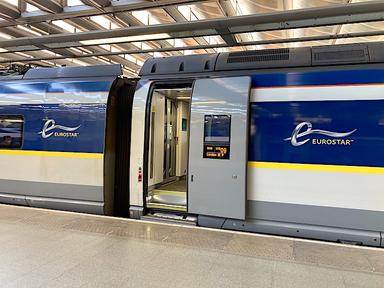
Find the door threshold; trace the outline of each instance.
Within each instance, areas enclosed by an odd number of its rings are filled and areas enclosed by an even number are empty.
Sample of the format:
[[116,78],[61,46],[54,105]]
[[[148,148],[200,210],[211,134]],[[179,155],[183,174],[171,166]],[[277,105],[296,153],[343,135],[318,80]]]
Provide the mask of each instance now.
[[152,209],[157,209],[174,211],[183,212],[187,212],[187,210],[186,206],[180,205],[176,205],[160,203],[147,203],[146,207]]
[[196,226],[197,224],[197,217],[189,215],[185,216],[181,215],[177,215],[169,213],[161,212],[157,212],[150,214],[140,217],[144,220],[154,221],[159,222],[165,222],[177,224],[188,225]]

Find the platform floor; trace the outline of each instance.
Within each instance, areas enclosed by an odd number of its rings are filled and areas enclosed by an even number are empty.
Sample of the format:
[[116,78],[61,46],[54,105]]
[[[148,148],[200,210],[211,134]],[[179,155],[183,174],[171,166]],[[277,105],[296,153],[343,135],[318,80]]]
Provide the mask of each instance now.
[[384,249],[357,247],[330,243],[243,233],[230,232],[177,225],[169,225],[122,219],[3,205],[0,205],[0,287],[163,287],[221,287],[296,287],[353,287],[384,287]]

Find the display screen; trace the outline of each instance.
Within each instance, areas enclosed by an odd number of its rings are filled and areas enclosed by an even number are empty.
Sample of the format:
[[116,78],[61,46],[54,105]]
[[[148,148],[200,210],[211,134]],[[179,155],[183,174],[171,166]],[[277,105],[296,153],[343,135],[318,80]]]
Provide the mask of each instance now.
[[231,117],[228,115],[205,115],[204,130],[204,142],[229,142],[230,140],[230,131]]
[[182,131],[187,131],[187,123],[188,123],[186,118],[182,118]]
[[204,120],[204,141],[203,158],[218,159],[230,159],[230,143],[231,121],[231,115],[205,115]]

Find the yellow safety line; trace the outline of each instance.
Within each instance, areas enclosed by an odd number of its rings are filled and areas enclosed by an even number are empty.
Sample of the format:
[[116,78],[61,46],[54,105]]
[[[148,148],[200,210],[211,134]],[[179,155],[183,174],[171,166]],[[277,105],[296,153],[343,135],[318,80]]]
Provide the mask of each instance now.
[[290,170],[298,170],[313,171],[336,172],[352,173],[373,174],[384,174],[384,167],[355,166],[335,165],[311,164],[291,163],[269,162],[248,162],[248,167],[253,168],[277,169]]
[[148,203],[147,206],[147,208],[155,208],[169,210],[183,211],[183,212],[187,211],[186,208],[178,206],[163,204]]
[[180,194],[184,195],[187,193],[183,191],[171,191],[167,190],[153,189],[151,192],[155,195],[175,195],[180,196]]
[[101,153],[92,153],[70,152],[65,152],[47,151],[43,151],[21,150],[0,150],[0,155],[13,155],[34,156],[44,156],[55,157],[76,158],[84,158],[99,159],[103,159],[103,154]]

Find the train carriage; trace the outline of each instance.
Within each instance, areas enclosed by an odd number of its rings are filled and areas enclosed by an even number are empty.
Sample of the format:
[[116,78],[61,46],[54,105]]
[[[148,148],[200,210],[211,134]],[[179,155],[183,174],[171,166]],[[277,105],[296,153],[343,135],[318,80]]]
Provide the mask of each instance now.
[[202,226],[356,243],[373,246],[383,246],[384,200],[382,185],[384,155],[381,148],[384,138],[382,130],[384,118],[384,43],[368,43],[331,46],[277,49],[148,59],[142,68],[138,79],[125,79],[117,66],[76,68],[34,69],[18,79],[5,79],[0,82],[0,135],[4,144],[0,144],[1,202],[131,217],[192,222]]
[[31,69],[21,76],[3,76],[0,83],[0,202],[102,214],[112,214],[115,206],[114,201],[120,197],[115,190],[115,158],[129,149],[129,140],[126,148],[115,151],[119,148],[113,137],[116,132],[118,121],[130,115],[123,115],[125,111],[119,112],[118,108],[130,112],[131,99],[125,99],[125,90],[130,88],[129,80],[118,77],[122,74],[120,65],[107,65],[95,67],[52,68]]

